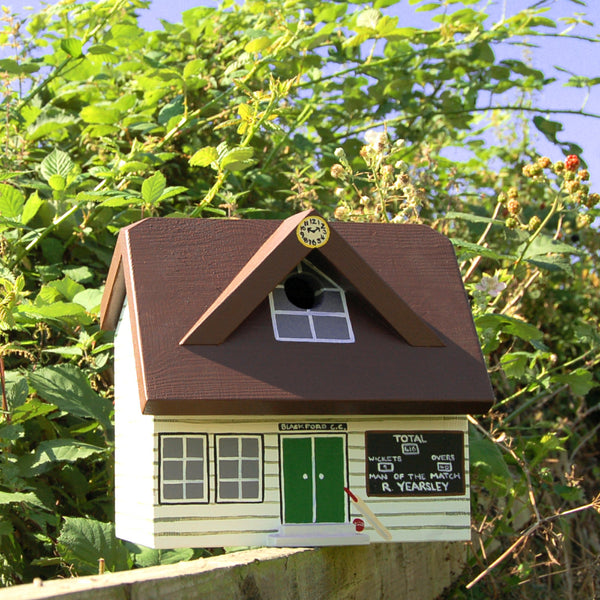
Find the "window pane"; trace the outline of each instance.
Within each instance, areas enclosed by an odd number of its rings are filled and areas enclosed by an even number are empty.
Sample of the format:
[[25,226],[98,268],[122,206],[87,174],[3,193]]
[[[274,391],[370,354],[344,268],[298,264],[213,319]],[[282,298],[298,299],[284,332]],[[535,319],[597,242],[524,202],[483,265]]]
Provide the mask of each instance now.
[[242,457],[248,458],[251,457],[258,457],[259,453],[259,440],[256,438],[242,438]]
[[257,460],[243,460],[242,463],[242,478],[259,478],[259,465]]
[[219,460],[219,478],[227,479],[236,478],[236,480],[239,476],[238,461],[226,460]]
[[324,291],[321,297],[321,300],[317,307],[314,309],[318,311],[329,312],[335,312],[344,313],[344,306],[340,292],[336,291]]
[[204,499],[204,483],[190,483],[186,485],[186,499]]
[[186,443],[187,457],[202,458],[204,457],[204,438],[187,438]]
[[219,457],[238,457],[238,438],[234,437],[224,437],[219,439],[219,446],[218,450],[219,454]]
[[178,461],[165,461],[163,465],[163,476],[164,480],[176,480],[181,481],[183,478],[183,463]]
[[228,500],[234,500],[239,499],[239,482],[223,482],[223,481],[219,483],[219,495],[221,499]]
[[284,288],[277,287],[273,290],[272,294],[273,302],[275,310],[297,310],[297,308],[289,301],[285,292]]
[[312,339],[312,335],[308,317],[304,315],[297,315],[279,314],[275,316],[277,328],[278,336],[280,338],[307,339]]
[[165,437],[162,440],[163,443],[162,448],[162,456],[165,458],[179,458],[183,457],[183,438]]
[[258,481],[252,481],[246,482],[245,480],[242,484],[242,499],[248,500],[251,499],[259,499],[259,485]]
[[163,498],[166,500],[178,500],[183,499],[183,484],[163,484]]
[[350,339],[350,335],[345,317],[321,316],[315,316],[313,319],[316,337],[319,339],[326,339],[343,340]]
[[204,462],[196,460],[191,460],[186,462],[186,480],[203,480],[204,476]]

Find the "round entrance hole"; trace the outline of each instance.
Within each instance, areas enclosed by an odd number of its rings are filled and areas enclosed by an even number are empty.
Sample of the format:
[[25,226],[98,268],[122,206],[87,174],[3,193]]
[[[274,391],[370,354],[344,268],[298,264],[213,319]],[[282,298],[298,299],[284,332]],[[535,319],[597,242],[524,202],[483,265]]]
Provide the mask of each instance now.
[[289,276],[284,283],[284,289],[287,299],[295,306],[303,310],[312,309],[320,303],[322,291],[320,282],[312,275],[305,273],[296,273]]

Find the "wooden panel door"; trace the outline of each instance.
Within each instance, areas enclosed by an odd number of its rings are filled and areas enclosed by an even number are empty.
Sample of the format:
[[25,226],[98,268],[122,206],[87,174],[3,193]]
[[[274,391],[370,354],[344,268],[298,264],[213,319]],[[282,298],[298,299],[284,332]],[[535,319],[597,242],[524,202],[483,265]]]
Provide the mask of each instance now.
[[345,452],[345,437],[337,435],[329,436],[290,436],[281,438],[282,484],[283,519],[285,523],[313,523],[346,522],[346,499],[344,491],[346,477]]

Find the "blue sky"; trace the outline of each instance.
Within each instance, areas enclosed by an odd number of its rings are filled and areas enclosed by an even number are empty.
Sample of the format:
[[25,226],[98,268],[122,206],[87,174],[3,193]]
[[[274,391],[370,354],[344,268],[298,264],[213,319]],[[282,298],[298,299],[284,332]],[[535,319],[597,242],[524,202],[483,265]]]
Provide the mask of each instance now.
[[[532,67],[541,69],[547,76],[556,77],[559,81],[551,86],[544,94],[535,98],[534,104],[543,108],[578,109],[585,103],[586,112],[600,115],[600,85],[593,88],[588,98],[586,90],[562,86],[568,77],[554,67],[559,66],[579,75],[594,77],[600,76],[600,0],[587,0],[587,7],[581,7],[581,0],[543,0],[549,11],[544,15],[560,23],[554,33],[561,33],[567,28],[559,19],[578,11],[585,13],[596,26],[577,29],[579,33],[598,39],[598,45],[569,39],[565,37],[539,38],[532,40],[540,47],[533,49],[531,57]],[[585,118],[574,116],[563,115],[555,118],[564,124],[564,130],[558,137],[563,141],[575,142],[584,149],[583,157],[587,162],[592,175],[592,186],[596,192],[600,181],[600,119]],[[161,18],[171,22],[180,22],[182,12],[196,6],[217,6],[217,0],[153,0],[150,10],[141,12],[140,25],[147,29],[161,29]],[[387,13],[400,16],[404,26],[430,27],[431,12],[415,13],[415,6],[408,6],[408,0],[400,0],[396,6],[386,9]],[[503,9],[509,14],[533,4],[537,0],[489,0],[487,12],[494,21],[501,17]],[[2,3],[17,13],[25,15],[29,13],[27,6],[37,7],[41,4],[40,0],[9,0]],[[549,155],[553,161],[562,157],[560,149],[551,145],[540,135],[537,147],[540,153]],[[512,57],[523,58],[521,48],[512,47]],[[479,4],[485,7],[486,1]]]

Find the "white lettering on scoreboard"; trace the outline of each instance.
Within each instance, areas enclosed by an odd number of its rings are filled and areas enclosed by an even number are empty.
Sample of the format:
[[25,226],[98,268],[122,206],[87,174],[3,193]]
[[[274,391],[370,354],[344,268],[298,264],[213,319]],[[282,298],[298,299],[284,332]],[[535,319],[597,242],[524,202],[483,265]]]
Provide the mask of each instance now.
[[367,496],[430,496],[463,495],[465,490],[464,433],[459,431],[425,431],[419,432],[367,431],[365,435],[367,490]]

